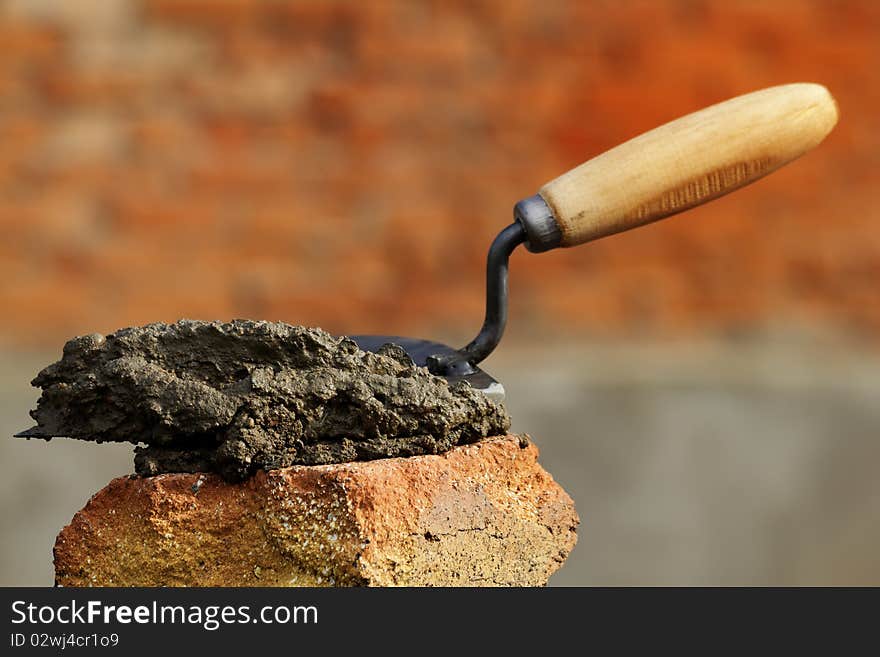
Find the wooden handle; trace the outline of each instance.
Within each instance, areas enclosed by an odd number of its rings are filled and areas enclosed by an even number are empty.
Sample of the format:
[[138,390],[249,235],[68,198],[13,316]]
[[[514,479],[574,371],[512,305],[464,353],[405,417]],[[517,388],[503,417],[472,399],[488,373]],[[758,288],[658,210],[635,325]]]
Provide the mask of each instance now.
[[737,97],[678,119],[639,136],[582,164],[543,186],[538,192],[553,213],[561,233],[561,246],[573,246],[661,219],[704,203],[759,179],[818,145],[835,125],[838,115],[835,101],[823,85],[798,83],[774,87]]

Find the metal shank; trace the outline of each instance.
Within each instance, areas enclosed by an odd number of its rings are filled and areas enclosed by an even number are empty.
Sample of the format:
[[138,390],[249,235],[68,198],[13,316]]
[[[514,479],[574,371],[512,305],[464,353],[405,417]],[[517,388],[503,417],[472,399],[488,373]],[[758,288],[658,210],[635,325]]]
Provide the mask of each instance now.
[[446,376],[466,374],[473,370],[474,366],[486,358],[497,346],[503,334],[506,325],[508,310],[508,263],[510,255],[516,247],[525,241],[526,235],[521,223],[515,222],[503,230],[494,240],[488,252],[486,272],[486,312],[483,325],[477,337],[454,355],[435,355],[427,359],[428,368],[434,373]]

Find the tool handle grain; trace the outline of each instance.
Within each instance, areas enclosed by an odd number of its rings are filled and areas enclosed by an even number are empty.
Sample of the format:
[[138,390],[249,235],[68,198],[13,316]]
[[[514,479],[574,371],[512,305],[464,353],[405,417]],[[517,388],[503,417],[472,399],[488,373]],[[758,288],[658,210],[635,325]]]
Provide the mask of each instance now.
[[825,87],[817,84],[799,83],[773,87],[734,98],[685,116],[634,138],[582,164],[543,186],[538,192],[553,212],[562,234],[560,246],[573,246],[649,223],[694,207],[755,181],[817,146],[836,124],[838,114],[835,101]]

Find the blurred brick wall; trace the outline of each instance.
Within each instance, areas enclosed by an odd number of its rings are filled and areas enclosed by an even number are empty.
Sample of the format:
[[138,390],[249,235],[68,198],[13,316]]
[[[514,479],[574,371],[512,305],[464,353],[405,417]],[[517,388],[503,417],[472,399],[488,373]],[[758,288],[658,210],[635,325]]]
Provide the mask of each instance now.
[[880,173],[880,2],[699,2],[519,2],[284,2],[268,0],[4,0],[0,10],[0,338],[20,343],[54,343],[73,334],[159,320],[245,316],[324,326],[335,331],[378,331],[468,337],[482,318],[484,252],[495,233],[509,221],[512,203],[578,162],[676,116],[740,93],[788,81],[822,81],[839,99],[842,123],[820,150],[757,185],[681,217],[575,250],[514,256],[512,318],[520,329],[598,335],[613,332],[669,334],[817,325],[880,336],[880,228],[876,199]]

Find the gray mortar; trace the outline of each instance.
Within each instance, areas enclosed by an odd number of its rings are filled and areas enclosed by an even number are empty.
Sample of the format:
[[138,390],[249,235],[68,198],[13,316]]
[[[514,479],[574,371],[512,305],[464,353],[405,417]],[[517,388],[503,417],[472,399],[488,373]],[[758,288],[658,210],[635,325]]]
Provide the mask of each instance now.
[[237,320],[228,323],[184,320],[174,323],[123,329],[105,337],[97,334],[75,338],[65,345],[62,359],[41,371],[31,384],[44,390],[32,415],[39,434],[103,442],[134,442],[137,474],[215,471],[228,480],[240,480],[256,471],[298,464],[322,464],[446,452],[452,446],[507,432],[510,423],[505,408],[464,383],[453,385],[415,365],[401,348],[388,344],[377,353],[362,352],[350,339],[334,337],[322,330],[279,323]]

